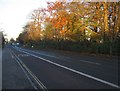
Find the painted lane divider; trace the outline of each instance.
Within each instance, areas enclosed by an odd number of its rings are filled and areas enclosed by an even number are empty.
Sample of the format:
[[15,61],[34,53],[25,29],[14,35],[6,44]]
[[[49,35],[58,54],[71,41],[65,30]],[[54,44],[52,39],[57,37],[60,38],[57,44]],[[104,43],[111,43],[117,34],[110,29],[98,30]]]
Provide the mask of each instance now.
[[[19,57],[17,57],[17,55],[12,50],[11,51],[14,55],[16,57],[16,60],[20,66],[20,67],[22,67],[23,70],[25,69],[32,77],[40,87],[43,91],[48,91],[48,89],[43,85],[43,83],[32,73],[32,71],[30,71],[30,69],[22,61]],[[32,84],[34,85],[34,88],[38,90],[38,88],[33,83],[31,80]],[[28,74],[25,72],[25,74]],[[29,79],[30,80],[30,78]],[[23,66],[23,67],[22,66]]]
[[[58,59],[61,59],[58,57],[46,54],[44,54],[34,51],[31,50],[21,49],[25,51],[34,53],[47,56],[50,57]],[[83,60],[78,60],[85,63],[87,63],[96,65],[100,65],[99,66],[103,64],[99,63],[89,61]],[[70,59],[72,58],[66,57],[64,58]],[[22,48],[17,47],[16,48],[20,49]],[[61,55],[61,57],[62,57],[62,56]]]
[[24,51],[19,48],[19,50],[17,47],[17,49],[13,47],[15,49],[19,51],[27,54],[40,59],[45,61],[49,63],[57,66],[68,70],[78,74],[81,75],[85,76],[86,77],[97,81],[108,85],[116,88],[120,89],[120,87],[117,85],[113,83],[100,79],[95,77],[82,72],[80,72],[76,70],[70,68],[59,64],[46,59],[35,55]]
[[23,71],[30,83],[36,90],[37,88],[32,82],[28,75],[25,71],[25,70],[18,61],[13,55],[11,50],[9,48],[8,50],[10,54],[15,60]]

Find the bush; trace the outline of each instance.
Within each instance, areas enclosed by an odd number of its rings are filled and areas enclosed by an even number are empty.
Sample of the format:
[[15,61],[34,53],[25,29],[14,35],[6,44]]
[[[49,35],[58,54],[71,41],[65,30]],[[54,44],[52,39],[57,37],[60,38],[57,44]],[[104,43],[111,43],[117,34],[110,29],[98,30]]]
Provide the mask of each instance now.
[[46,40],[41,40],[37,42],[33,41],[31,41],[28,43],[27,44],[28,47],[31,47],[33,44],[34,48],[38,49],[43,48],[49,48],[63,50],[71,51],[82,52],[96,53],[105,54],[109,54],[110,52],[110,45],[112,45],[112,51],[114,55],[118,55],[119,53],[119,48],[120,42],[119,44],[118,40],[115,40],[112,44],[108,41],[104,41],[104,43],[99,43],[87,41],[77,41],[61,40],[56,40],[44,39]]

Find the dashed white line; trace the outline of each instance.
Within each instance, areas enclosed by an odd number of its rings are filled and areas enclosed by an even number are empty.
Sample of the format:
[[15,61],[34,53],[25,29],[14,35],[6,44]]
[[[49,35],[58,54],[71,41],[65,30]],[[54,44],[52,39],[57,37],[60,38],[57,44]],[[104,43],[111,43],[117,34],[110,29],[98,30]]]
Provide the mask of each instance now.
[[101,65],[100,63],[92,62],[84,60],[79,60],[79,61],[92,64]]
[[[59,59],[63,56],[59,57],[58,57],[50,55],[44,54],[37,52],[29,50],[23,49],[21,50],[24,50],[30,52],[32,52],[38,54],[43,55],[54,58]],[[101,63],[94,62],[83,60],[78,60],[85,63],[86,63],[98,65],[101,65]],[[69,57],[65,57],[63,58],[72,59]],[[18,48],[20,49],[22,48]],[[16,46],[16,48],[17,48],[17,47]]]
[[35,55],[24,51],[19,49],[19,50],[13,47],[15,49],[19,51],[27,54],[40,59],[45,61],[49,63],[57,66],[68,70],[73,72],[84,76],[92,79],[97,81],[108,85],[113,87],[118,88],[120,89],[120,87],[117,85],[107,81],[100,79],[95,77],[82,72],[80,72],[76,70],[70,68],[59,64],[46,59]]

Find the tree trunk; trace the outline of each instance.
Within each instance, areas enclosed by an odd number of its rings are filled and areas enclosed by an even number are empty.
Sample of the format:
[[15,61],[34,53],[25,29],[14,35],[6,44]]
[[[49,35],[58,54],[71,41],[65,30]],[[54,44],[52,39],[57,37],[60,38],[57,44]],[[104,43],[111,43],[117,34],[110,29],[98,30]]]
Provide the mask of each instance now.
[[112,51],[113,39],[111,35],[110,42],[110,56],[112,56]]

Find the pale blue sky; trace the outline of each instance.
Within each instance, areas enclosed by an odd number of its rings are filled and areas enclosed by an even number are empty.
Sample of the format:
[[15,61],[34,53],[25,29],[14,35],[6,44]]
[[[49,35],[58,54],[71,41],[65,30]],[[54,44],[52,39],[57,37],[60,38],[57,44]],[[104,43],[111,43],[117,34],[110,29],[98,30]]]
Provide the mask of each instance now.
[[13,38],[19,37],[18,36],[19,34],[22,30],[22,28],[26,23],[29,19],[28,20],[28,16],[32,10],[36,9],[40,7],[46,7],[47,3],[46,5],[46,1],[53,1],[51,0],[0,0],[0,29],[3,28],[5,34],[6,33],[8,36],[7,35],[8,39]]

